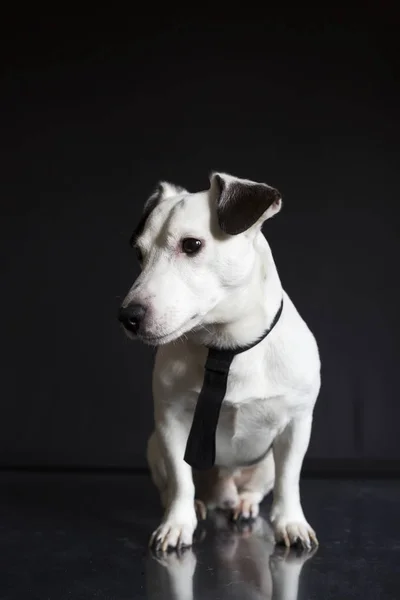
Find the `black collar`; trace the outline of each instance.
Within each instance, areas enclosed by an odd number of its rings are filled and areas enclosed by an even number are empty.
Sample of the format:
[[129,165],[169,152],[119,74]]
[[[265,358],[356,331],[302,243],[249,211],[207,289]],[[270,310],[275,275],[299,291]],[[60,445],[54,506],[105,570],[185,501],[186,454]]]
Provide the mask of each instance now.
[[282,313],[283,307],[283,298],[280,306],[270,326],[261,337],[251,344],[233,349],[221,349],[209,347],[207,359],[205,365],[205,374],[202,388],[198,398],[184,458],[185,462],[196,469],[203,470],[211,468],[215,462],[215,437],[221,406],[225,396],[230,366],[235,356],[254,347],[267,337],[277,323]]

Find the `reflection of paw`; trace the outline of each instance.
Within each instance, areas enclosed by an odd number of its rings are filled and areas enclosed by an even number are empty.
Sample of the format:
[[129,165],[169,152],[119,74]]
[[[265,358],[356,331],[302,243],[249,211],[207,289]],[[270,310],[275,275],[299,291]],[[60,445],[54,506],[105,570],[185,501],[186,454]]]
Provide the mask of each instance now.
[[262,518],[259,516],[254,519],[244,520],[246,519],[241,519],[234,521],[233,525],[238,535],[243,538],[247,538],[251,536],[257,536],[264,535],[264,525],[265,523]]
[[227,513],[221,510],[214,510],[209,513],[211,523],[214,525],[215,529],[219,532],[223,532],[230,531],[231,527],[231,522],[228,517]]
[[262,530],[262,521],[260,517],[253,520],[240,519],[233,521],[232,516],[224,511],[214,511],[210,513],[211,520],[217,532],[222,535],[224,540],[229,538],[236,539],[243,537],[246,538],[253,534],[258,533]]
[[193,541],[193,535],[197,525],[197,519],[193,507],[185,516],[184,511],[178,511],[166,516],[163,522],[152,534],[149,545],[157,551],[165,552],[169,549],[178,549],[191,546]]
[[304,549],[296,549],[285,547],[277,547],[270,559],[270,564],[271,574],[275,583],[274,584],[288,582],[293,577],[299,577],[303,566],[319,549],[316,547],[309,551]]
[[303,548],[300,546],[293,548],[286,547],[281,545],[282,546],[276,546],[274,551],[270,559],[271,563],[274,567],[274,568],[278,568],[283,565],[302,565],[314,556],[318,551],[318,546],[316,546],[310,550]]
[[183,578],[192,578],[195,571],[197,560],[195,554],[190,548],[182,549],[182,552],[155,554],[153,556],[159,564],[166,568],[171,575]]
[[260,494],[253,492],[246,491],[239,494],[239,502],[234,509],[232,517],[234,521],[241,520],[249,520],[254,519],[259,515],[259,510]]
[[317,552],[317,547],[310,551],[300,548],[294,549],[277,546],[269,561],[269,566],[273,584],[274,596],[281,598],[297,598],[301,575],[304,564],[309,559]]

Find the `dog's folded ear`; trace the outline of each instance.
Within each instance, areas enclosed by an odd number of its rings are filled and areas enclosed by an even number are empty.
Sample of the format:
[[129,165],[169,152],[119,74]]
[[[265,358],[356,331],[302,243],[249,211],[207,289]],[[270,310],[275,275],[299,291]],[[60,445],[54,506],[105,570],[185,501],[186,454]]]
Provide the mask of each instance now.
[[180,186],[171,183],[166,181],[160,181],[157,186],[156,189],[153,193],[152,198],[155,194],[159,201],[178,195],[178,194],[187,193],[186,189]]
[[187,192],[188,191],[181,187],[166,181],[160,181],[151,195],[145,202],[141,218],[137,226],[130,239],[130,245],[134,246],[138,237],[143,231],[147,220],[150,214],[159,203],[168,198]]
[[210,180],[210,193],[216,204],[218,222],[221,229],[227,234],[236,235],[244,232],[256,225],[261,227],[262,223],[280,210],[282,205],[281,195],[276,189],[265,184],[237,178],[223,173],[212,173]]
[[184,193],[187,191],[183,188],[166,181],[160,181],[153,192],[150,196],[145,203],[143,210],[142,217],[146,220],[155,207],[162,201],[175,196],[182,193]]
[[155,207],[158,204],[162,201],[188,191],[181,187],[166,181],[160,181],[157,185],[150,197],[146,200],[143,211],[147,218],[148,216]]

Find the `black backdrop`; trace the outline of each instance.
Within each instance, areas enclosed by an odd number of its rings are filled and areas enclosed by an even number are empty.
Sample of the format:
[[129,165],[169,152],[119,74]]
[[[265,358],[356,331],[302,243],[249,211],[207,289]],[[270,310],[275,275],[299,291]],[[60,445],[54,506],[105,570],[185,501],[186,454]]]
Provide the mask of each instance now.
[[172,11],[169,16],[154,10],[154,17],[124,15],[70,18],[44,14],[3,21],[0,103],[1,149],[1,372],[0,463],[4,466],[90,466],[143,467],[145,442],[152,426],[150,380],[153,351],[125,339],[116,321],[116,310],[138,271],[128,241],[144,200],[160,177],[194,190],[206,189],[210,170],[222,170],[275,185],[284,193],[284,211],[265,227],[284,285],[318,338],[323,364],[323,383],[307,462],[324,470],[334,465],[400,464],[398,378],[399,350],[399,122],[400,90],[396,55],[398,19],[392,11],[367,4],[360,11],[332,14],[252,15],[219,15],[212,11],[192,17]]

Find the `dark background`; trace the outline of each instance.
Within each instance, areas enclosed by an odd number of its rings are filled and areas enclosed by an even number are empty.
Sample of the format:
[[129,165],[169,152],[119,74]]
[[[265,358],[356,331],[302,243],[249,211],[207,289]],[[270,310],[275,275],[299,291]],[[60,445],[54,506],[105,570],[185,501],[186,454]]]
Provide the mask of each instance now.
[[150,381],[153,351],[126,340],[116,321],[117,307],[138,273],[135,258],[127,243],[145,201],[158,179],[168,179],[195,191],[207,188],[210,170],[221,170],[274,185],[284,194],[284,211],[265,227],[284,286],[318,338],[323,366],[323,386],[315,414],[315,426],[305,468],[326,471],[341,468],[400,469],[399,340],[399,111],[398,16],[387,4],[363,3],[357,8],[322,13],[265,8],[268,16],[193,8],[192,16],[170,6],[168,15],[151,5],[147,14],[109,13],[73,16],[26,12],[2,18],[0,102],[1,293],[0,466],[143,468],[145,464],[145,444],[152,426]]

